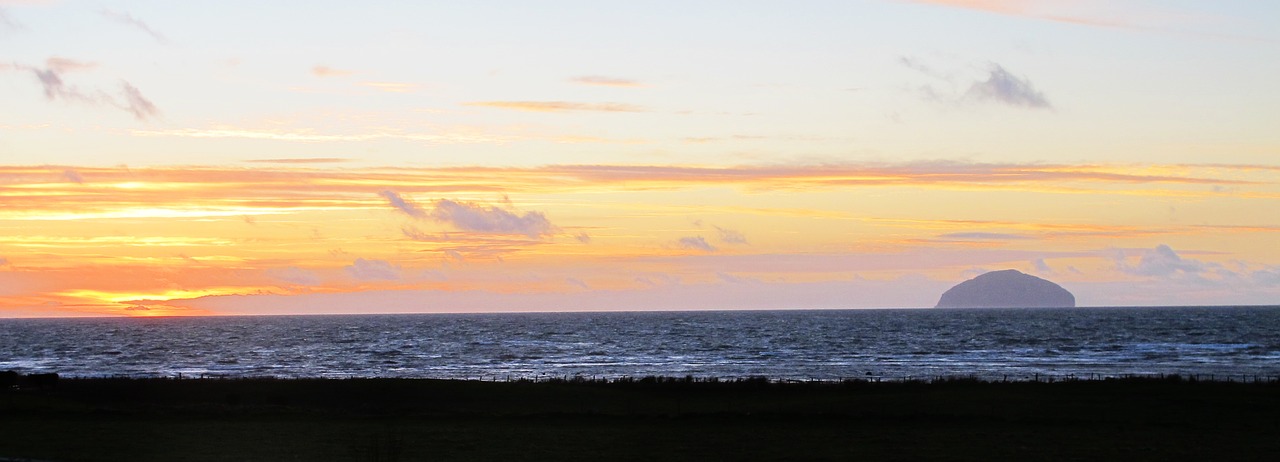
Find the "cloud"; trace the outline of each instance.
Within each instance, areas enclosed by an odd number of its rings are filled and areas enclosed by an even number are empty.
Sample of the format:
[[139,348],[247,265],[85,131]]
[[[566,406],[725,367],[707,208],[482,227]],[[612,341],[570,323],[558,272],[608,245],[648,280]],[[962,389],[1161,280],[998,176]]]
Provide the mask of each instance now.
[[79,184],[84,184],[84,179],[79,173],[72,169],[67,169],[63,171],[62,177],[68,181]]
[[311,69],[311,73],[315,76],[320,77],[333,77],[344,76],[354,74],[354,71],[341,69],[332,68],[324,65],[316,65]]
[[518,139],[537,139],[539,138],[484,134],[468,131],[435,134],[410,132],[382,128],[363,133],[318,133],[310,129],[289,130],[219,126],[205,129],[190,128],[162,130],[131,130],[131,134],[137,136],[166,136],[200,138],[234,138],[260,140],[306,142],[361,142],[386,139],[438,143],[504,143]]
[[397,280],[401,279],[401,269],[383,260],[368,260],[361,258],[357,258],[352,265],[345,266],[344,270],[354,278],[364,280]]
[[0,30],[16,30],[24,28],[22,24],[10,18],[6,9],[0,7]]
[[618,87],[640,87],[644,85],[634,80],[621,78],[601,76],[578,76],[570,79],[570,82],[584,85]]
[[99,64],[92,62],[84,62],[55,56],[47,59],[45,65],[48,70],[60,74],[78,71],[88,71],[96,68]]
[[[715,167],[620,165],[553,165],[529,167],[356,168],[258,165],[253,168],[214,166],[157,167],[33,166],[0,165],[0,197],[6,198],[0,216],[28,219],[59,219],[103,217],[241,217],[311,211],[394,208],[416,219],[431,219],[432,203],[413,204],[412,198],[526,191],[531,194],[696,189],[712,187],[736,187],[754,190],[840,191],[852,188],[903,187],[961,190],[1033,191],[1046,193],[1194,197],[1219,197],[1201,185],[1230,183],[1249,186],[1256,191],[1238,193],[1240,198],[1280,199],[1280,195],[1267,189],[1279,181],[1280,170],[1253,170],[1251,166],[1214,165],[1205,167],[1163,164],[999,164],[937,161],[893,164],[756,165]],[[1275,233],[1280,227],[1184,226],[1165,228],[1126,226],[1028,226],[1024,223],[979,221],[938,221],[944,230],[990,229],[1013,230],[1038,238],[1137,235],[1171,232]],[[797,209],[754,209],[760,213],[847,215],[837,212]],[[88,189],[69,180],[64,174],[69,168],[96,186]],[[35,184],[43,194],[30,194]],[[917,222],[908,220],[899,224],[911,226]]]
[[724,272],[716,272],[715,274],[718,279],[723,282],[733,284],[737,284],[758,283],[758,280],[751,278],[743,277]]
[[1046,109],[1053,107],[1043,93],[1033,87],[1030,81],[1024,77],[1015,76],[998,64],[992,63],[986,80],[973,83],[964,95],[966,99],[999,103],[1011,106],[1038,109]]
[[122,108],[134,114],[135,118],[139,120],[146,120],[158,114],[158,111],[154,104],[142,95],[138,89],[129,83],[122,81],[121,84],[125,102]]
[[[1280,267],[1274,266],[1269,266],[1262,269],[1250,273],[1250,278],[1257,284],[1265,286],[1275,286],[1280,287]],[[0,265],[4,264],[3,259],[0,259]]]
[[533,239],[554,233],[557,228],[551,224],[543,213],[532,211],[520,214],[494,206],[487,206],[482,204],[441,199],[434,202],[434,207],[429,216],[439,222],[447,223],[460,230],[486,233],[523,235]]
[[[812,186],[862,186],[885,185],[914,186],[952,184],[976,185],[981,184],[1024,183],[1040,185],[1052,181],[1075,182],[1140,183],[1155,182],[1159,183],[1214,184],[1220,182],[1214,179],[1185,176],[1135,173],[1136,169],[1119,166],[1030,164],[998,164],[949,161],[922,161],[896,164],[878,163],[810,165],[740,166],[714,167],[645,165],[559,165],[542,167],[535,169],[546,174],[593,182],[624,182],[638,188],[681,184],[746,184],[763,188],[782,188]],[[1223,180],[1231,183],[1244,180]]]
[[677,247],[688,250],[698,250],[708,252],[713,252],[717,251],[717,248],[710,244],[701,236],[681,237],[677,242]]
[[1054,270],[1047,264],[1043,258],[1039,258],[1032,261],[1032,265],[1035,271],[1040,274],[1053,274]]
[[[293,266],[282,268],[277,268],[269,269],[266,273],[269,277],[293,284],[299,285],[310,286],[318,285],[322,282],[320,277],[316,272]],[[361,260],[357,260],[358,265]]]
[[1032,237],[1018,234],[982,232],[959,232],[955,233],[940,234],[937,238],[953,240],[1022,240],[1033,239]]
[[917,58],[906,56],[899,56],[899,63],[908,68],[914,70],[930,77],[945,81],[950,81],[954,78],[951,75],[941,72],[928,65]]
[[384,190],[378,194],[387,199],[390,205],[411,217],[421,219],[427,216],[426,212],[419,206],[404,199],[398,193],[388,190]]
[[135,28],[149,35],[159,43],[163,44],[167,44],[167,38],[153,29],[149,25],[126,12],[117,12],[109,10],[102,10],[98,12],[103,16],[118,23]]
[[958,104],[963,102],[1004,104],[1009,106],[1036,109],[1049,109],[1053,107],[1047,97],[1032,84],[1028,78],[1014,75],[998,63],[988,63],[981,79],[970,82],[964,94],[957,94],[953,89],[960,86],[960,78],[953,73],[942,72],[914,57],[900,56],[899,63],[906,67],[938,81],[945,82],[948,89],[938,89],[931,85],[921,85],[919,90],[925,100],[951,104]]
[[340,158],[324,157],[326,158],[284,158],[262,159],[253,159],[245,160],[245,162],[256,163],[268,163],[291,164],[307,164],[330,163],[337,163],[350,162],[352,159]]
[[633,278],[634,281],[645,286],[651,287],[664,286],[677,286],[682,284],[682,281],[680,277],[664,273],[650,273]]
[[64,82],[59,72],[52,69],[46,69],[30,68],[37,79],[41,83],[45,97],[50,100],[63,99],[92,103],[96,102],[96,99],[87,95],[72,87],[68,87]]
[[567,277],[565,281],[570,284],[585,290],[591,290],[590,286],[581,280],[576,278],[571,277]]
[[734,230],[723,228],[719,226],[713,226],[717,232],[718,239],[723,243],[730,244],[748,244],[748,241],[742,233]]
[[132,113],[138,120],[146,120],[158,114],[158,108],[135,87],[127,81],[120,81],[119,98],[102,90],[85,91],[65,83],[63,73],[90,70],[96,67],[96,63],[87,63],[59,57],[51,57],[46,62],[46,68],[17,65],[13,68],[31,71],[41,84],[45,97],[50,101],[61,100],[93,105],[110,105]]
[[593,238],[585,232],[580,232],[582,233],[575,234],[574,237],[578,242],[585,244],[591,243]]
[[1180,256],[1169,245],[1161,244],[1153,249],[1144,251],[1141,256],[1137,266],[1129,265],[1122,255],[1116,258],[1117,267],[1123,272],[1134,275],[1156,277],[1166,277],[1182,275],[1197,275],[1217,266],[1192,259],[1187,259]]
[[411,93],[417,91],[419,86],[417,84],[400,82],[360,82],[358,85],[374,89],[379,91],[391,93]]
[[581,111],[604,112],[645,112],[644,107],[623,103],[587,103],[556,101],[484,101],[480,102],[469,102],[463,104],[470,106],[488,107],[531,112],[576,112]]
[[403,235],[412,240],[419,241],[437,241],[439,239],[424,232],[415,227],[409,226],[404,226],[401,230]]
[[1133,24],[1081,14],[1074,14],[1066,10],[1086,2],[1064,2],[1025,0],[903,0],[907,2],[975,10],[1010,16],[1045,20],[1062,23],[1104,27],[1139,28]]
[[10,263],[8,259],[4,257],[0,257],[0,266],[8,266]]

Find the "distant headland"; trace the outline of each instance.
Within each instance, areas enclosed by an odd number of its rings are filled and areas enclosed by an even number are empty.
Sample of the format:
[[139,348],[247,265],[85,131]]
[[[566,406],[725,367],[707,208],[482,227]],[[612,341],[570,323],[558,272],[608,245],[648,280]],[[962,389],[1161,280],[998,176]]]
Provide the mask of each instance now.
[[1053,307],[1075,307],[1075,296],[1057,284],[1044,279],[1010,269],[985,273],[956,285],[942,294],[936,308],[982,308]]

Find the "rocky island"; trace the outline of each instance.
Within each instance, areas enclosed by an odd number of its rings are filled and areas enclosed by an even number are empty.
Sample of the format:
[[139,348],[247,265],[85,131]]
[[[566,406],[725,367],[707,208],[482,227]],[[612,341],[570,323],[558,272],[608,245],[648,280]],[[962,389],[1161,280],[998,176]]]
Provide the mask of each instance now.
[[1075,307],[1075,296],[1057,284],[1044,279],[1010,269],[985,273],[955,286],[943,293],[935,308],[992,308]]

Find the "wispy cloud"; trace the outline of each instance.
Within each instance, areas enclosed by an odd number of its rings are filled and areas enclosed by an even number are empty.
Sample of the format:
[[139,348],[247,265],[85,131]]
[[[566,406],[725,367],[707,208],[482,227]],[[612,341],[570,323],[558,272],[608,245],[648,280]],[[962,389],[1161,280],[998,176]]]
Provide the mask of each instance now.
[[47,59],[45,65],[48,70],[60,74],[78,71],[88,71],[96,68],[99,64],[92,62],[84,62],[66,58],[54,56]]
[[902,0],[908,2],[974,10],[1004,15],[1038,19],[1071,24],[1085,25],[1103,27],[1111,27],[1132,28],[1137,26],[1132,24],[1111,19],[1071,12],[1081,2],[1070,2],[1058,0]]
[[461,230],[485,233],[522,235],[532,238],[537,238],[555,233],[556,229],[543,213],[531,211],[522,214],[494,206],[475,203],[441,199],[434,202],[430,217],[437,221],[447,223]]
[[285,158],[263,159],[253,159],[245,160],[245,162],[256,163],[294,164],[310,164],[339,163],[348,162],[352,159],[340,158],[324,157],[326,158]]
[[84,178],[78,172],[73,169],[66,169],[63,173],[63,178],[71,182],[79,184],[84,184]]
[[992,63],[986,80],[973,83],[964,95],[965,98],[980,101],[995,102],[1017,107],[1023,107],[1039,109],[1045,109],[1053,107],[1044,94],[1035,88],[1027,78],[1014,75],[998,64]]
[[357,133],[330,133],[307,129],[290,130],[218,126],[220,127],[198,129],[194,128],[159,130],[131,130],[131,134],[137,136],[157,136],[203,138],[232,138],[313,143],[332,142],[358,142],[389,139],[433,143],[456,143],[460,144],[481,143],[503,143],[519,139],[518,137],[469,132],[422,133],[393,130],[380,130]]
[[[488,212],[489,206],[452,201],[414,204],[408,199],[414,196],[442,197],[520,191],[531,193],[666,190],[723,186],[760,190],[832,190],[869,187],[912,187],[951,190],[1004,190],[1076,194],[1138,194],[1156,196],[1280,199],[1280,193],[1269,190],[1280,170],[1256,170],[1248,166],[1170,166],[1067,164],[995,164],[956,162],[921,162],[809,165],[772,165],[715,167],[618,165],[556,165],[522,168],[472,167],[424,168],[326,168],[262,165],[252,169],[221,167],[143,167],[0,166],[0,216],[28,219],[66,219],[91,216],[139,217],[144,216],[250,216],[298,210],[394,208],[418,220],[453,211],[460,217],[489,217],[496,223],[526,221],[521,234],[542,233],[545,218],[497,208],[504,213]],[[1136,230],[1036,229],[1036,236],[1073,237],[1073,233],[1132,233]],[[997,223],[959,224],[954,226],[981,226],[996,232],[1022,227]],[[1212,185],[1237,185],[1250,190],[1224,193],[1212,190]],[[85,183],[77,183],[64,173],[70,169]],[[1255,232],[1250,228],[1232,232]]]
[[939,238],[949,240],[1020,240],[1033,239],[1033,237],[1021,234],[982,232],[959,232],[955,233],[949,233],[938,236]]
[[720,241],[727,244],[740,244],[742,245],[749,244],[744,234],[738,231],[717,226],[712,226],[717,232],[717,236]]
[[123,105],[118,105],[123,109],[131,113],[139,120],[146,120],[155,116],[158,114],[158,110],[154,104],[141,93],[138,89],[128,82],[121,81],[122,92],[124,99]]
[[396,192],[388,190],[383,190],[379,194],[387,199],[391,206],[411,217],[420,219],[427,217],[427,213],[419,206],[403,198]]
[[64,101],[92,105],[103,105],[112,106],[130,112],[137,120],[145,120],[155,117],[159,112],[155,105],[128,81],[121,80],[118,93],[114,94],[100,89],[87,90],[65,83],[64,74],[95,69],[98,64],[59,57],[47,58],[44,68],[16,64],[12,65],[12,69],[30,71],[41,84],[44,95],[50,101]]
[[1107,28],[1195,35],[1209,38],[1273,42],[1275,40],[1253,36],[1243,36],[1222,28],[1225,23],[1218,16],[1203,10],[1197,12],[1196,1],[1181,5],[1174,2],[1132,2],[1065,0],[898,0],[904,2],[970,10],[1012,17],[1054,22],[1062,24]]
[[357,258],[352,264],[343,268],[348,274],[357,279],[364,280],[400,280],[402,271],[401,268],[383,260],[369,260],[362,258]]
[[334,68],[323,65],[316,65],[311,70],[312,74],[317,77],[334,77],[345,76],[354,74],[354,71]]
[[[985,66],[984,75],[976,79],[961,77],[961,73],[939,70],[917,58],[902,55],[898,62],[904,66],[932,79],[933,83],[946,83],[942,89],[930,84],[920,85],[919,90],[925,100],[950,104],[971,103],[993,103],[1033,109],[1049,109],[1053,106],[1043,92],[1037,89],[1027,77],[1015,75],[1000,64],[992,62]],[[967,88],[964,93],[957,93],[956,88]]]
[[0,31],[9,30],[17,30],[25,28],[22,24],[12,19],[5,8],[0,7]]
[[578,84],[596,86],[621,87],[640,87],[644,85],[639,82],[634,80],[622,78],[593,75],[589,76],[579,76],[570,79],[570,82]]
[[701,236],[688,236],[678,239],[676,242],[677,247],[688,250],[697,250],[707,252],[713,252],[717,251],[717,248],[709,243]]
[[98,12],[103,16],[118,23],[135,28],[149,35],[159,43],[164,44],[168,43],[167,38],[155,30],[146,23],[141,20],[136,18],[127,12],[119,12],[108,10],[102,10]]
[[609,102],[605,103],[590,103],[555,101],[483,101],[463,103],[468,106],[488,107],[531,112],[578,112],[582,111],[599,112],[646,112],[645,108],[633,104]]
[[378,91],[392,93],[412,93],[417,91],[419,87],[419,84],[400,82],[379,82],[372,81],[368,82],[360,82],[358,85],[373,89]]
[[293,266],[282,268],[278,268],[270,269],[266,271],[267,276],[287,283],[306,286],[312,286],[319,285],[322,281],[319,275],[313,271]]

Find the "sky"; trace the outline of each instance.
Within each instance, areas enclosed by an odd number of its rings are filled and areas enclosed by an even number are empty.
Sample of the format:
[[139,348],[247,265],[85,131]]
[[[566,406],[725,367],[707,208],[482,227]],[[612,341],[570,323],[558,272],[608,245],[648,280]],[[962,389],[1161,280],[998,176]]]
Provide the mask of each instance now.
[[1280,3],[1264,1],[866,0],[852,1],[238,2],[0,0],[0,317],[224,315],[249,314],[932,307],[946,288],[988,270],[1015,269],[1057,282],[1087,306],[1280,304]]

